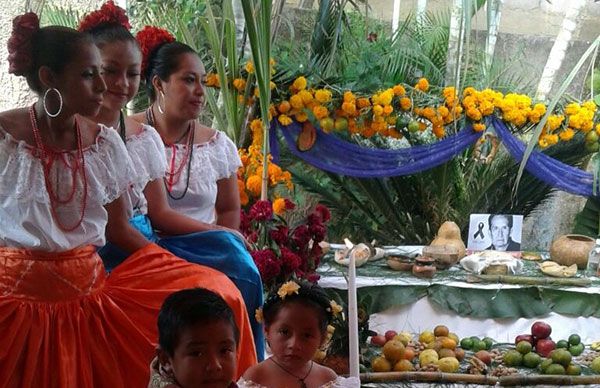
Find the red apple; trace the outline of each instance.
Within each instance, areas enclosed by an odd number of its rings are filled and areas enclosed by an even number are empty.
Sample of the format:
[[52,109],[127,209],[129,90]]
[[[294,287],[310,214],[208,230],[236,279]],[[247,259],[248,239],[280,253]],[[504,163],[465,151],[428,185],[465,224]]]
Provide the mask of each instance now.
[[520,334],[522,335],[518,335],[515,339],[515,345],[522,341],[526,341],[532,344],[533,347],[534,345],[534,339],[532,335],[526,334]]
[[387,341],[384,335],[377,335],[372,337],[371,338],[371,344],[378,347],[383,347]]
[[387,341],[391,341],[395,336],[396,338],[397,332],[393,330],[388,330],[387,332],[386,330],[385,337]]
[[483,362],[487,365],[491,365],[492,361],[492,359],[490,353],[485,350],[481,350],[476,353],[475,352],[475,357],[482,361]]
[[537,321],[532,325],[531,330],[532,335],[538,339],[545,339],[549,337],[552,331],[552,329],[550,325],[546,323],[541,321]]
[[536,344],[535,349],[538,354],[543,357],[549,357],[550,353],[556,348],[556,344],[552,340],[546,339],[539,339]]

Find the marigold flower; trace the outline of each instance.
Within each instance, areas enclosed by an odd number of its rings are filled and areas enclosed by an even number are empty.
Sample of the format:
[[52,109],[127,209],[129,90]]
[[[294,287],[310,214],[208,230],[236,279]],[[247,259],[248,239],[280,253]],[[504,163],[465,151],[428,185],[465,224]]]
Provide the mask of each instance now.
[[255,69],[252,61],[248,61],[245,65],[245,70],[249,73],[254,73]]
[[285,212],[286,208],[286,204],[284,199],[282,198],[278,198],[273,201],[272,208],[273,206],[273,212],[278,215],[281,215]]
[[330,101],[332,97],[332,92],[326,89],[318,89],[317,91],[316,89],[314,96],[317,101],[322,104],[326,103]]
[[288,295],[298,294],[300,287],[296,282],[292,281],[289,281],[285,283],[281,285],[281,286],[277,292],[278,296],[282,299],[285,299]]
[[269,83],[271,91],[272,90],[276,88],[276,86],[275,82],[271,81]]
[[301,90],[298,94],[302,100],[303,104],[306,105],[312,102],[313,101],[313,97],[312,93],[307,90]]
[[291,105],[294,109],[302,109],[304,108],[304,104],[301,96],[297,94],[295,94],[291,96],[289,101]]
[[[381,116],[382,115],[384,110],[382,106],[380,105],[374,105],[372,109],[373,110],[373,114],[377,116]],[[343,109],[345,110],[344,107]]]
[[474,108],[468,108],[466,113],[469,118],[474,121],[478,121],[481,120],[482,116],[481,112],[478,109]]
[[443,126],[438,126],[436,125],[432,127],[432,131],[436,138],[440,139],[444,137],[445,135],[445,130]]
[[447,107],[443,106],[439,106],[437,109],[438,114],[443,118],[444,118],[449,115],[450,112],[449,111]]
[[295,114],[296,121],[300,122],[301,123],[305,122],[308,120],[308,116],[307,113],[303,112],[298,112],[300,113]]
[[379,104],[384,105],[390,105],[392,101],[394,94],[392,89],[388,89],[379,94]]
[[293,89],[297,91],[301,91],[307,88],[307,81],[305,77],[301,76],[299,76],[299,77],[295,79],[292,85]]
[[346,102],[350,102],[354,103],[355,98],[354,94],[350,91],[346,91],[343,96],[343,101]]
[[371,106],[371,104],[368,98],[361,97],[363,98],[357,98],[356,105],[357,105],[359,109],[365,108]]
[[233,80],[233,85],[236,90],[241,93],[242,92],[244,92],[246,87],[246,82],[244,79],[240,78],[237,78]]
[[390,105],[385,105],[383,108],[383,114],[387,116],[390,115],[393,111],[393,107]]
[[405,89],[402,85],[398,84],[393,87],[393,92],[395,96],[404,96],[406,93]]
[[575,133],[571,128],[568,128],[563,131],[559,133],[559,138],[563,141],[568,141],[572,139],[574,137]]
[[217,73],[210,73],[206,75],[205,82],[206,86],[211,87],[216,87],[216,88],[220,87],[220,81]]
[[279,115],[278,120],[281,125],[286,126],[290,125],[293,122],[291,118],[288,116],[284,114],[280,114],[282,115]]
[[485,130],[486,129],[486,125],[482,123],[474,123],[472,127],[475,132],[481,132]]
[[255,310],[255,318],[256,322],[261,323],[265,322],[264,321],[264,319],[262,307],[260,307]]
[[327,108],[321,105],[317,105],[312,108],[312,111],[316,118],[319,120],[328,116],[329,114],[329,112]]
[[356,113],[356,106],[354,102],[344,102],[342,105],[342,110],[348,115],[355,115]]
[[246,183],[246,188],[251,194],[255,196],[259,196],[261,192],[262,184],[262,180],[260,176],[256,175],[252,175],[247,178]]
[[415,86],[415,89],[425,92],[429,89],[429,83],[427,79],[423,78],[420,78]]
[[402,97],[400,100],[400,106],[402,110],[407,111],[411,108],[412,104],[411,99],[407,97]]
[[279,104],[277,109],[278,109],[280,113],[288,113],[291,108],[291,106],[289,102],[285,100]]

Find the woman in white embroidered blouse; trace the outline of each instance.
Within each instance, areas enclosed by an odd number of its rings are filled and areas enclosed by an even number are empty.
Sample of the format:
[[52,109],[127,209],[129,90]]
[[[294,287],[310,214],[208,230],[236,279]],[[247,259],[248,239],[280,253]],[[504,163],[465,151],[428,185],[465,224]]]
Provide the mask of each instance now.
[[[72,29],[61,27],[39,27],[39,19],[33,12],[15,18],[9,45],[9,72],[25,77],[32,90],[41,96],[33,106],[0,113],[0,272],[0,387],[46,386],[51,387],[113,387],[144,386],[148,378],[147,365],[153,354],[156,335],[156,317],[163,299],[173,291],[197,286],[204,272],[198,267],[176,258],[155,244],[151,244],[129,224],[125,214],[122,196],[131,184],[137,184],[126,149],[115,131],[84,118],[97,114],[106,87],[100,75],[101,60],[98,50],[89,37]],[[104,244],[106,235],[133,254],[108,278],[95,248]],[[244,306],[238,306],[236,314],[245,315]]]

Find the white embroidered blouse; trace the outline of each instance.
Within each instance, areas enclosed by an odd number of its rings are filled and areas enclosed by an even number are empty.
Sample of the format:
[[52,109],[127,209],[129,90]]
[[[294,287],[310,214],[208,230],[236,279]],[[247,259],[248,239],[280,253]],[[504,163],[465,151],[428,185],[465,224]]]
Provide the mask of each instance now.
[[[207,223],[214,223],[216,220],[215,207],[217,195],[217,181],[230,177],[236,173],[241,164],[237,149],[235,145],[226,134],[217,130],[210,140],[201,144],[194,144],[190,169],[189,186],[184,197],[175,201],[172,197],[178,198],[183,194],[187,183],[187,166],[182,166],[183,170],[179,179],[174,186],[168,199],[171,207],[179,212],[197,220]],[[172,147],[165,147],[167,164],[179,167],[186,153],[187,144],[176,144],[175,149],[175,157],[172,161],[173,155]]]
[[94,145],[84,148],[85,174],[87,185],[87,196],[82,183],[81,174],[76,174],[75,182],[70,167],[77,162],[77,151],[66,151],[61,153],[55,161],[51,181],[53,190],[57,190],[59,198],[68,198],[73,192],[73,200],[63,205],[55,205],[58,218],[65,227],[75,225],[81,217],[81,206],[85,199],[86,206],[83,220],[80,225],[70,232],[61,231],[51,211],[50,199],[46,186],[42,164],[39,158],[34,155],[35,147],[14,138],[0,126],[0,246],[23,248],[53,252],[68,250],[85,245],[101,246],[105,244],[105,229],[107,221],[107,213],[103,206],[115,200],[128,189],[135,179],[131,160],[123,143],[116,131],[101,125]]
[[[354,377],[345,378],[340,376],[339,375],[336,379],[320,386],[319,388],[360,388],[360,382],[358,378]],[[237,383],[239,388],[270,388],[265,386],[243,379],[245,378],[241,378]]]

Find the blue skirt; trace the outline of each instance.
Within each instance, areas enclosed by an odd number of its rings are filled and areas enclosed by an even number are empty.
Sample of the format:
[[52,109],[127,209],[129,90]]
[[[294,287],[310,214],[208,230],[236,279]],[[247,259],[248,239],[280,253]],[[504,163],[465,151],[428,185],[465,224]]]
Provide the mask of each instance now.
[[[241,239],[233,233],[216,230],[162,238],[158,237],[152,228],[149,218],[144,215],[138,215],[130,219],[130,224],[143,234],[147,239],[166,249],[175,255],[188,261],[215,269],[227,275],[239,289],[246,305],[251,324],[259,362],[263,360],[265,351],[263,326],[255,320],[255,312],[263,303],[263,287],[259,272],[252,258]],[[118,247],[110,243],[108,243],[97,252],[102,258],[106,269],[109,271],[122,262],[128,255]]]

